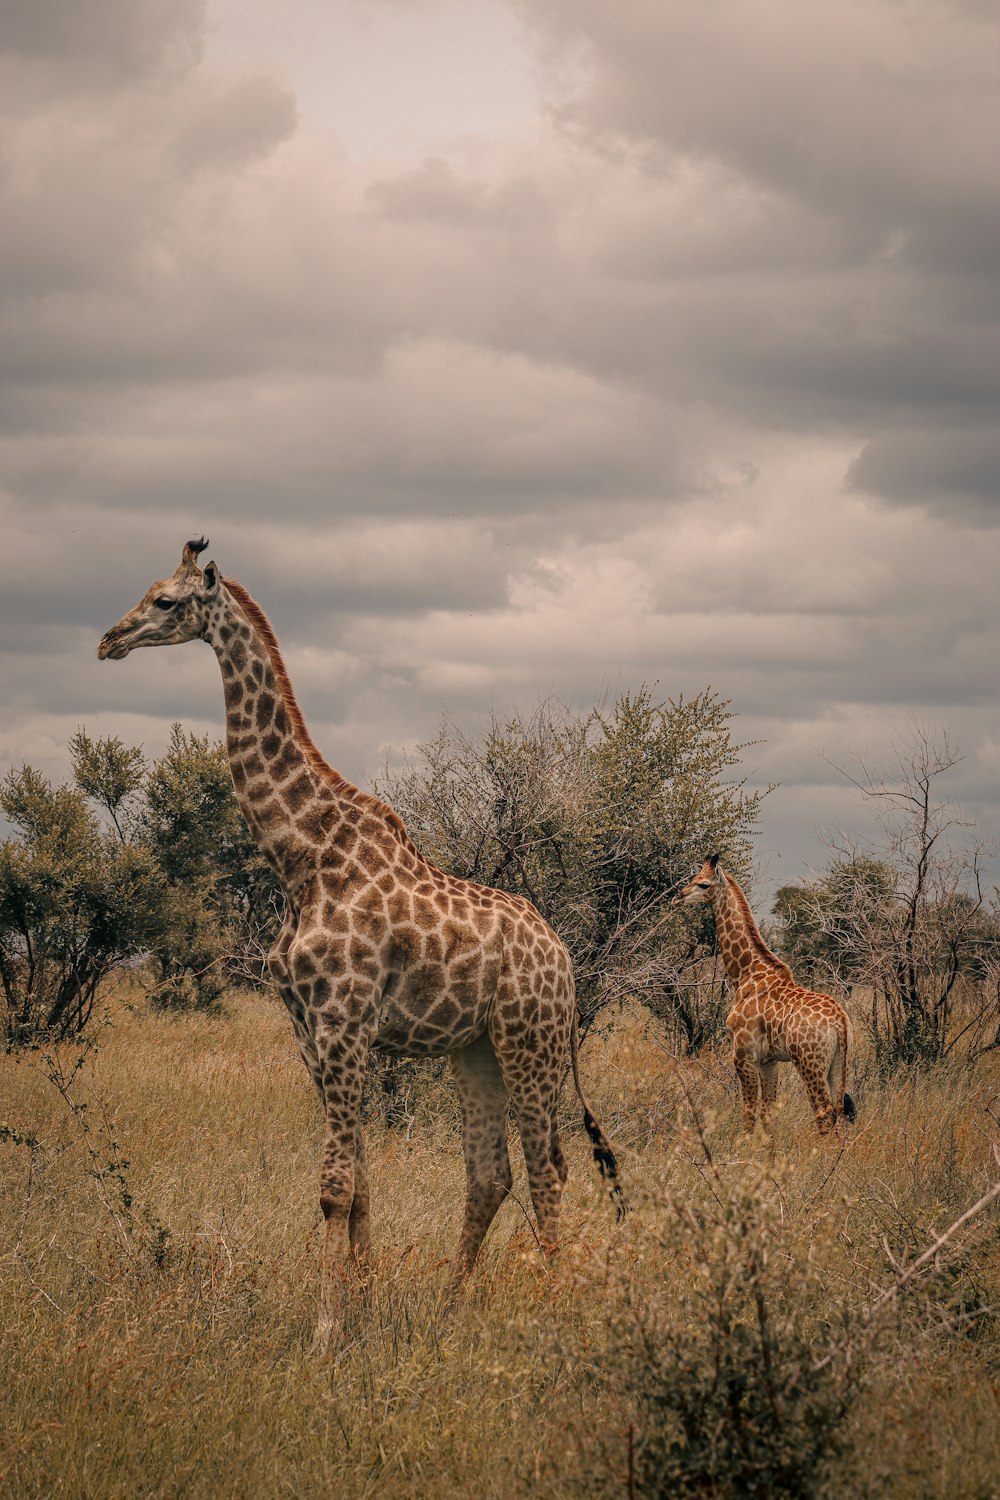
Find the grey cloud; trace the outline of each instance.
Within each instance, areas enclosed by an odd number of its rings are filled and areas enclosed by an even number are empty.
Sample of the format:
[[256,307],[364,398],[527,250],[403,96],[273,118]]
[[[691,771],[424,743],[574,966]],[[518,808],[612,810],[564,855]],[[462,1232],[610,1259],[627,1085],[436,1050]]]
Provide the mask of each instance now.
[[[945,393],[983,401],[996,384],[985,338],[968,331],[956,342],[953,322],[899,264],[899,247],[870,241],[850,220],[741,177],[737,167],[687,168],[664,180],[578,151],[565,160],[551,140],[542,152],[463,171],[441,162],[368,180],[298,139],[283,159],[284,176],[258,176],[228,150],[268,151],[290,123],[287,95],[268,82],[203,79],[186,83],[137,158],[130,149],[136,120],[124,113],[95,179],[98,150],[62,167],[62,177],[90,184],[72,235],[60,232],[59,193],[45,193],[24,218],[24,276],[69,295],[7,310],[5,344],[11,379],[39,384],[75,375],[79,407],[101,405],[92,383],[108,386],[105,410],[126,404],[146,436],[100,477],[113,497],[148,493],[136,464],[179,485],[266,506],[281,474],[290,475],[307,508],[322,506],[340,478],[365,506],[406,509],[417,503],[459,503],[465,490],[488,506],[545,490],[575,502],[596,495],[672,495],[696,487],[713,463],[699,448],[707,408],[719,413],[718,427],[757,422],[788,430],[853,428],[860,438],[918,413],[921,423]],[[429,341],[498,351],[546,369],[563,370],[565,414],[542,402],[533,453],[501,382],[473,381],[488,416],[478,429],[461,412],[463,361],[412,393],[394,379],[393,349]],[[57,493],[91,467],[86,444],[65,430],[58,444],[19,445],[12,472],[36,499]],[[454,433],[412,439],[401,403],[414,406],[413,433],[445,402],[457,402]],[[595,427],[592,397],[580,403],[582,434],[565,418],[588,380],[601,384],[605,409]],[[214,145],[221,190],[205,199],[196,183]],[[322,413],[317,370],[348,375],[352,389],[329,385],[329,414]],[[606,418],[634,398],[639,418]],[[508,415],[513,429],[501,456],[495,442]],[[608,436],[607,461],[593,446],[602,424]],[[48,272],[35,246],[58,246]],[[172,408],[177,435],[156,433]],[[513,391],[528,366],[510,365]]]
[[957,507],[972,518],[995,522],[1000,516],[1000,435],[995,426],[971,426],[960,420],[952,426],[900,433],[886,432],[867,442],[848,472],[848,483],[856,489],[899,502],[943,507],[952,514]]
[[100,505],[206,504],[237,507],[248,516],[266,516],[278,503],[292,516],[342,517],[358,513],[470,515],[530,507],[543,489],[554,508],[602,497],[667,495],[693,479],[682,415],[670,419],[654,405],[579,372],[438,341],[404,347],[393,355],[379,381],[351,381],[339,376],[220,385],[103,391],[86,399],[92,420],[52,434],[10,435],[0,442],[0,460],[11,484],[38,502],[55,503],[70,497]]
[[[5,257],[2,312],[6,328],[4,368],[29,376],[73,373],[73,353],[86,351],[94,374],[112,370],[119,347],[145,350],[147,372],[155,369],[157,344],[176,348],[170,299],[176,292],[194,293],[198,313],[209,289],[200,254],[199,209],[214,229],[221,213],[206,195],[205,173],[227,174],[226,187],[236,171],[267,155],[295,126],[295,97],[274,79],[263,76],[236,78],[215,75],[179,81],[173,88],[92,102],[64,98],[35,120],[9,109],[5,193]],[[195,325],[186,318],[180,324],[189,337]],[[102,327],[106,341],[95,340],[95,325]]]
[[182,168],[198,170],[238,165],[266,154],[281,141],[294,133],[297,121],[297,108],[294,94],[269,76],[238,77],[195,101],[195,108],[187,118],[174,143],[176,158]]
[[502,605],[506,592],[502,534],[473,521],[423,515],[416,521],[336,519],[327,525],[258,525],[220,534],[215,550],[226,574],[252,582],[253,590],[282,600],[282,636],[291,629],[297,641],[309,640],[311,632],[328,643],[336,640],[345,620],[377,609],[377,618],[410,617],[431,609],[458,610]]
[[[877,444],[879,429],[921,431],[931,414],[966,405],[996,408],[999,309],[993,272],[1000,229],[1000,203],[993,188],[998,68],[990,10],[977,5],[899,6],[892,0],[853,0],[837,7],[820,0],[782,7],[730,2],[711,7],[689,0],[666,7],[652,0],[616,7],[576,0],[523,0],[517,7],[553,49],[559,65],[571,45],[583,45],[585,65],[562,75],[561,119],[598,150],[610,144],[626,168],[654,183],[691,183],[690,207],[717,210],[700,269],[685,246],[697,247],[697,233],[663,215],[655,237],[628,235],[614,259],[647,281],[645,330],[628,348],[634,361],[647,360],[647,379],[690,380],[699,396],[792,431],[843,424]],[[955,474],[940,473],[941,493],[962,492],[967,481],[960,464]],[[945,447],[958,453],[962,418]],[[657,362],[653,342],[677,357]]]
[[63,0],[4,0],[0,28],[0,53],[17,60],[19,72],[9,72],[18,94],[28,91],[46,96],[74,88],[89,90],[119,86],[137,79],[179,75],[194,63],[200,55],[206,0],[85,0],[81,3],[67,3]]
[[87,5],[67,5],[61,0],[4,0],[0,46],[2,50],[57,57],[66,56],[77,62],[94,54],[138,60],[156,53],[179,35],[197,30],[204,21],[205,0],[88,0]]
[[412,615],[431,608],[456,609],[501,606],[506,595],[506,573],[517,550],[506,535],[474,521],[422,517],[418,522],[361,521],[339,516],[296,523],[276,505],[271,522],[252,524],[215,500],[202,506],[168,507],[159,516],[136,508],[116,513],[76,505],[29,513],[0,512],[4,545],[0,554],[0,583],[6,644],[40,651],[47,640],[66,650],[67,630],[83,626],[99,635],[130,607],[152,582],[173,572],[187,537],[208,533],[212,553],[225,574],[244,581],[255,593],[284,600],[283,620],[274,622],[293,644],[315,636],[332,646],[345,617],[375,608],[387,617]]
[[668,163],[680,155],[721,160],[749,179],[817,205],[824,212],[890,228],[964,207],[982,210],[995,124],[996,61],[992,17],[969,6],[919,4],[902,9],[892,0],[848,0],[837,6],[818,0],[777,7],[727,0],[710,7],[688,0],[665,7],[653,0],[612,8],[593,0],[522,0],[519,8],[527,19],[561,40],[578,39],[588,44],[586,81],[564,105],[567,116],[604,134],[617,131],[661,149]]
[[551,223],[552,207],[539,180],[527,174],[496,183],[461,175],[450,162],[439,158],[428,158],[419,167],[391,177],[379,177],[367,189],[367,200],[374,212],[392,219],[426,221],[458,226],[488,225],[509,230]]

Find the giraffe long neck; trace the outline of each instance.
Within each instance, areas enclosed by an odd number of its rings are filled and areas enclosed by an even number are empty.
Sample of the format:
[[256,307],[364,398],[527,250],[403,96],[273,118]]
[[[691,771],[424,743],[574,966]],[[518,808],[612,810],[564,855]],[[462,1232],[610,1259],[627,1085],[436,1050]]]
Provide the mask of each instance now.
[[[271,646],[247,606],[254,604],[240,587],[227,581],[205,633],[220,663],[224,687],[228,755],[237,799],[252,835],[290,896],[315,866],[319,852],[332,843],[340,826],[352,815],[357,820],[357,807],[340,789],[351,786],[331,772],[325,777],[317,766],[318,753],[308,737],[273,638]],[[260,616],[269,635],[265,617]]]
[[743,891],[733,877],[724,872],[714,902],[716,928],[719,947],[730,981],[736,986],[754,965],[764,964],[786,973],[788,968],[769,948],[760,934]]

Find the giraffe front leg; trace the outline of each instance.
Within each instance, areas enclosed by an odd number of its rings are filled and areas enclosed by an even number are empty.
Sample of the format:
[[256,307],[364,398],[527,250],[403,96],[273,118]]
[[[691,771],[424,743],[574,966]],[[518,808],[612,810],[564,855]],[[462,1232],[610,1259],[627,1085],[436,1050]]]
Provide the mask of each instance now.
[[273,981],[277,987],[291,1019],[303,1062],[318,1091],[321,1107],[325,1106],[320,1064],[314,1037],[310,1028],[306,1010],[293,985],[288,957],[290,948],[296,933],[298,921],[287,908],[285,918],[277,939],[268,956],[268,966]]
[[759,1075],[757,1066],[745,1052],[737,1050],[734,1054],[734,1063],[741,1089],[743,1109],[743,1125],[746,1134],[752,1134],[755,1127],[759,1085]]
[[310,1030],[306,1019],[293,991],[282,991],[282,996],[291,1017],[294,1031],[304,1065],[317,1089],[321,1108],[325,1108],[325,1102],[321,1066],[314,1038]]
[[326,1343],[342,1319],[349,1277],[357,1272],[359,1259],[366,1256],[370,1247],[368,1181],[359,1126],[360,1101],[368,1050],[374,1030],[373,1007],[357,1004],[357,997],[351,993],[339,1000],[325,1004],[317,1020],[315,1035],[322,1076],[326,1121],[320,1185],[320,1204],[324,1222],[319,1316],[316,1333],[318,1343]]
[[367,1259],[371,1249],[370,1228],[370,1191],[363,1137],[359,1126],[356,1141],[354,1179],[354,1189],[348,1224],[349,1244],[356,1262],[360,1265]]

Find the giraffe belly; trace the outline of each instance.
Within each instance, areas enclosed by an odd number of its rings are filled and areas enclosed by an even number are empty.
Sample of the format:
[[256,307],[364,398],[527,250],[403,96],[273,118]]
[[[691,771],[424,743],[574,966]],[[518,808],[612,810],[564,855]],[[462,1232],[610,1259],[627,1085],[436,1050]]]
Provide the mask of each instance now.
[[734,1009],[727,1021],[734,1042],[752,1062],[758,1065],[789,1061],[790,1057],[783,1029],[769,1023],[767,1019],[756,1012],[741,1013]]
[[442,1056],[461,1049],[477,1039],[486,1029],[490,1001],[478,991],[470,994],[467,986],[446,984],[428,985],[426,974],[402,975],[386,986],[379,1012],[378,1028],[372,1047],[389,1055],[406,1056]]
[[764,1064],[786,1062],[790,1060],[784,1023],[781,1017],[763,1015],[760,1019],[761,1036],[759,1061]]

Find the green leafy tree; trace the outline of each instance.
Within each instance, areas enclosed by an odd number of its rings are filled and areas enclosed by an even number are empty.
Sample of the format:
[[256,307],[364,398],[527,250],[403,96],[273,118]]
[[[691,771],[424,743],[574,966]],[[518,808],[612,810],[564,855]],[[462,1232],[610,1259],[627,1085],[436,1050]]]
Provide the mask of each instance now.
[[[68,956],[76,953],[80,940],[80,915],[65,891],[80,876],[83,865],[63,866],[57,876],[38,856],[39,849],[69,848],[86,852],[87,890],[106,880],[113,886],[125,868],[154,872],[156,889],[155,920],[147,920],[142,908],[141,883],[136,887],[135,938],[116,958],[113,944],[103,967],[69,962],[68,973],[88,974],[74,1025],[85,1025],[100,978],[123,957],[144,959],[135,972],[146,977],[154,1004],[183,1007],[214,1005],[229,983],[260,985],[266,977],[266,956],[281,920],[282,898],[274,876],[252,841],[236,802],[224,746],[174,726],[164,755],[150,765],[140,748],[126,746],[118,737],[92,738],[83,727],[70,740],[74,785],[40,794],[46,784],[30,767],[8,782],[9,817],[20,832],[5,854],[10,872],[17,868],[22,904],[58,890],[47,919],[46,951],[51,953],[61,923]],[[37,952],[37,940],[25,938],[22,918],[20,943],[26,954]],[[66,977],[59,1014],[71,1014]],[[26,971],[38,985],[42,975],[29,961]]]
[[701,954],[712,933],[694,929],[669,907],[672,890],[706,852],[723,850],[731,867],[746,875],[759,799],[734,772],[744,748],[732,739],[732,711],[710,690],[689,699],[657,701],[651,688],[620,696],[611,709],[577,712],[548,700],[529,718],[494,719],[480,736],[448,720],[412,762],[399,769],[387,768],[378,790],[398,809],[424,853],[447,871],[523,895],[535,905],[563,938],[573,956],[585,1025],[611,1000],[633,994],[675,1024],[688,1047],[696,1048],[721,1019],[718,987],[706,999]]
[[82,727],[71,738],[69,744],[72,760],[74,781],[78,789],[106,812],[123,843],[135,834],[138,815],[137,806],[147,775],[146,761],[141,747],[127,747],[116,735],[93,741]]
[[15,833],[0,845],[0,983],[3,997],[2,1024],[6,1045],[15,1046],[76,1034],[88,1024],[100,982],[118,965],[142,952],[157,939],[162,927],[163,877],[149,849],[123,842],[119,834],[102,826],[79,787],[53,786],[30,766],[9,773],[0,787],[0,805]]
[[167,918],[162,935],[152,954],[158,978],[153,997],[159,1005],[204,1007],[215,1003],[229,982],[262,983],[267,951],[280,924],[281,898],[276,880],[250,836],[236,801],[225,745],[186,731],[174,724],[166,752],[149,770],[143,786],[144,801],[137,823],[167,881]]

